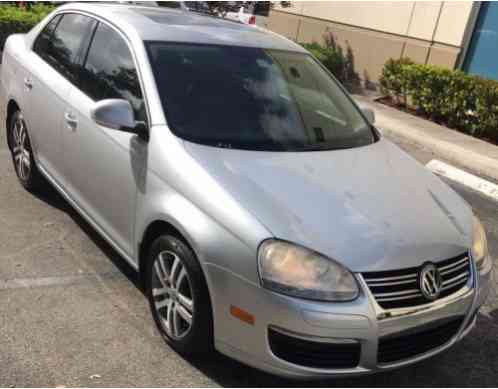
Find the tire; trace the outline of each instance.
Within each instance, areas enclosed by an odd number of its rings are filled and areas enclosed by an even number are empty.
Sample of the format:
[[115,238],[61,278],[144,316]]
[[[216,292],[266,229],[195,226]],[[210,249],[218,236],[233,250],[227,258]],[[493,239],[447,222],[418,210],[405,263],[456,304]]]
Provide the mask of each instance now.
[[22,114],[21,111],[16,111],[13,115],[9,124],[8,142],[11,153],[15,171],[20,182],[24,188],[30,191],[33,191],[39,188],[43,184],[43,179],[36,165],[34,158],[27,127]]
[[160,332],[167,342],[179,353],[186,356],[198,356],[213,351],[213,324],[211,304],[207,285],[201,268],[194,253],[184,241],[173,235],[162,235],[151,244],[147,258],[146,277],[145,282],[146,292],[154,320]]

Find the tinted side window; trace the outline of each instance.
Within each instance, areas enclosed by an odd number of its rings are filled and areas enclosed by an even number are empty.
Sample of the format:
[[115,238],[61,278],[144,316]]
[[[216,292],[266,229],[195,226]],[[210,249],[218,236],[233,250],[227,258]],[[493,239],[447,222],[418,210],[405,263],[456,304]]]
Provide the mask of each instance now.
[[56,27],[62,16],[63,15],[57,15],[49,22],[38,36],[35,42],[33,47],[33,51],[37,53],[42,58],[46,59],[52,40],[52,35]]
[[90,18],[82,15],[74,14],[65,14],[60,21],[50,39],[46,52],[42,57],[66,78],[75,83],[78,77],[78,63],[80,59],[81,50],[84,42],[91,32],[95,22]]
[[180,2],[174,1],[158,1],[157,4],[161,7],[172,8],[176,9],[180,9],[181,7],[181,6]]
[[87,56],[81,76],[81,90],[94,100],[99,101],[104,99],[117,98],[128,100],[134,109],[136,121],[145,121],[146,116],[144,103],[137,72],[134,64],[132,55],[124,39],[115,31],[104,24],[100,23],[97,28]]

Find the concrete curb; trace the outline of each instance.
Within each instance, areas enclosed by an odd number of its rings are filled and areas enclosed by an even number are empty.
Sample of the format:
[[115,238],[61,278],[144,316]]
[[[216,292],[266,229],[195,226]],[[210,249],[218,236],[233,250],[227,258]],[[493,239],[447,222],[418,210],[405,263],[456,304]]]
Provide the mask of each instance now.
[[376,115],[376,124],[386,135],[398,136],[427,149],[444,159],[498,182],[498,146],[494,145],[436,124],[429,121],[376,102],[371,98],[354,94],[354,99],[362,106],[368,107],[374,110]]

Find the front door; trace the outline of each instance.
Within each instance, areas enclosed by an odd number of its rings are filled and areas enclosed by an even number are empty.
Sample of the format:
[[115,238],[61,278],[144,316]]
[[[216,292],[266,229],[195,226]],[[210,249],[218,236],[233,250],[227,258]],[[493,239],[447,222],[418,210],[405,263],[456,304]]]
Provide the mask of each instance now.
[[145,109],[141,89],[132,55],[125,40],[117,31],[103,23],[99,23],[81,69],[78,87],[72,88],[64,115],[63,145],[67,186],[74,199],[117,245],[130,257],[134,257],[132,239],[134,231],[136,201],[138,186],[144,168],[143,164],[147,143],[134,134],[102,127],[92,120],[90,113],[95,102],[110,98],[119,98],[128,100],[134,109],[136,120],[145,121]]

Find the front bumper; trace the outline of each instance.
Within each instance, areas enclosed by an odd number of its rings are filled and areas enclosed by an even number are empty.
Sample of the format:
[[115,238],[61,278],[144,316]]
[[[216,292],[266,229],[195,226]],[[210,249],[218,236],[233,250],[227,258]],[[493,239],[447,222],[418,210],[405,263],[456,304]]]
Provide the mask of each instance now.
[[[214,315],[215,345],[218,351],[253,367],[282,376],[297,378],[319,378],[366,374],[400,367],[426,359],[450,347],[464,337],[475,324],[477,311],[484,302],[489,291],[489,274],[478,275],[474,269],[467,285],[454,294],[438,301],[411,309],[384,310],[375,302],[361,276],[357,276],[364,292],[356,301],[344,303],[327,303],[302,300],[276,294],[264,289],[260,285],[249,282],[215,265],[207,265],[207,270],[210,281]],[[295,338],[298,346],[300,340],[327,343],[332,347],[355,342],[361,346],[357,366],[346,368],[326,368],[305,366],[287,361],[275,355],[269,340],[270,329]],[[379,340],[418,330],[435,323],[452,321],[461,320],[450,338],[443,344],[412,357],[385,363],[379,362]],[[237,306],[255,317],[253,325],[244,323],[230,314],[230,306]]]

